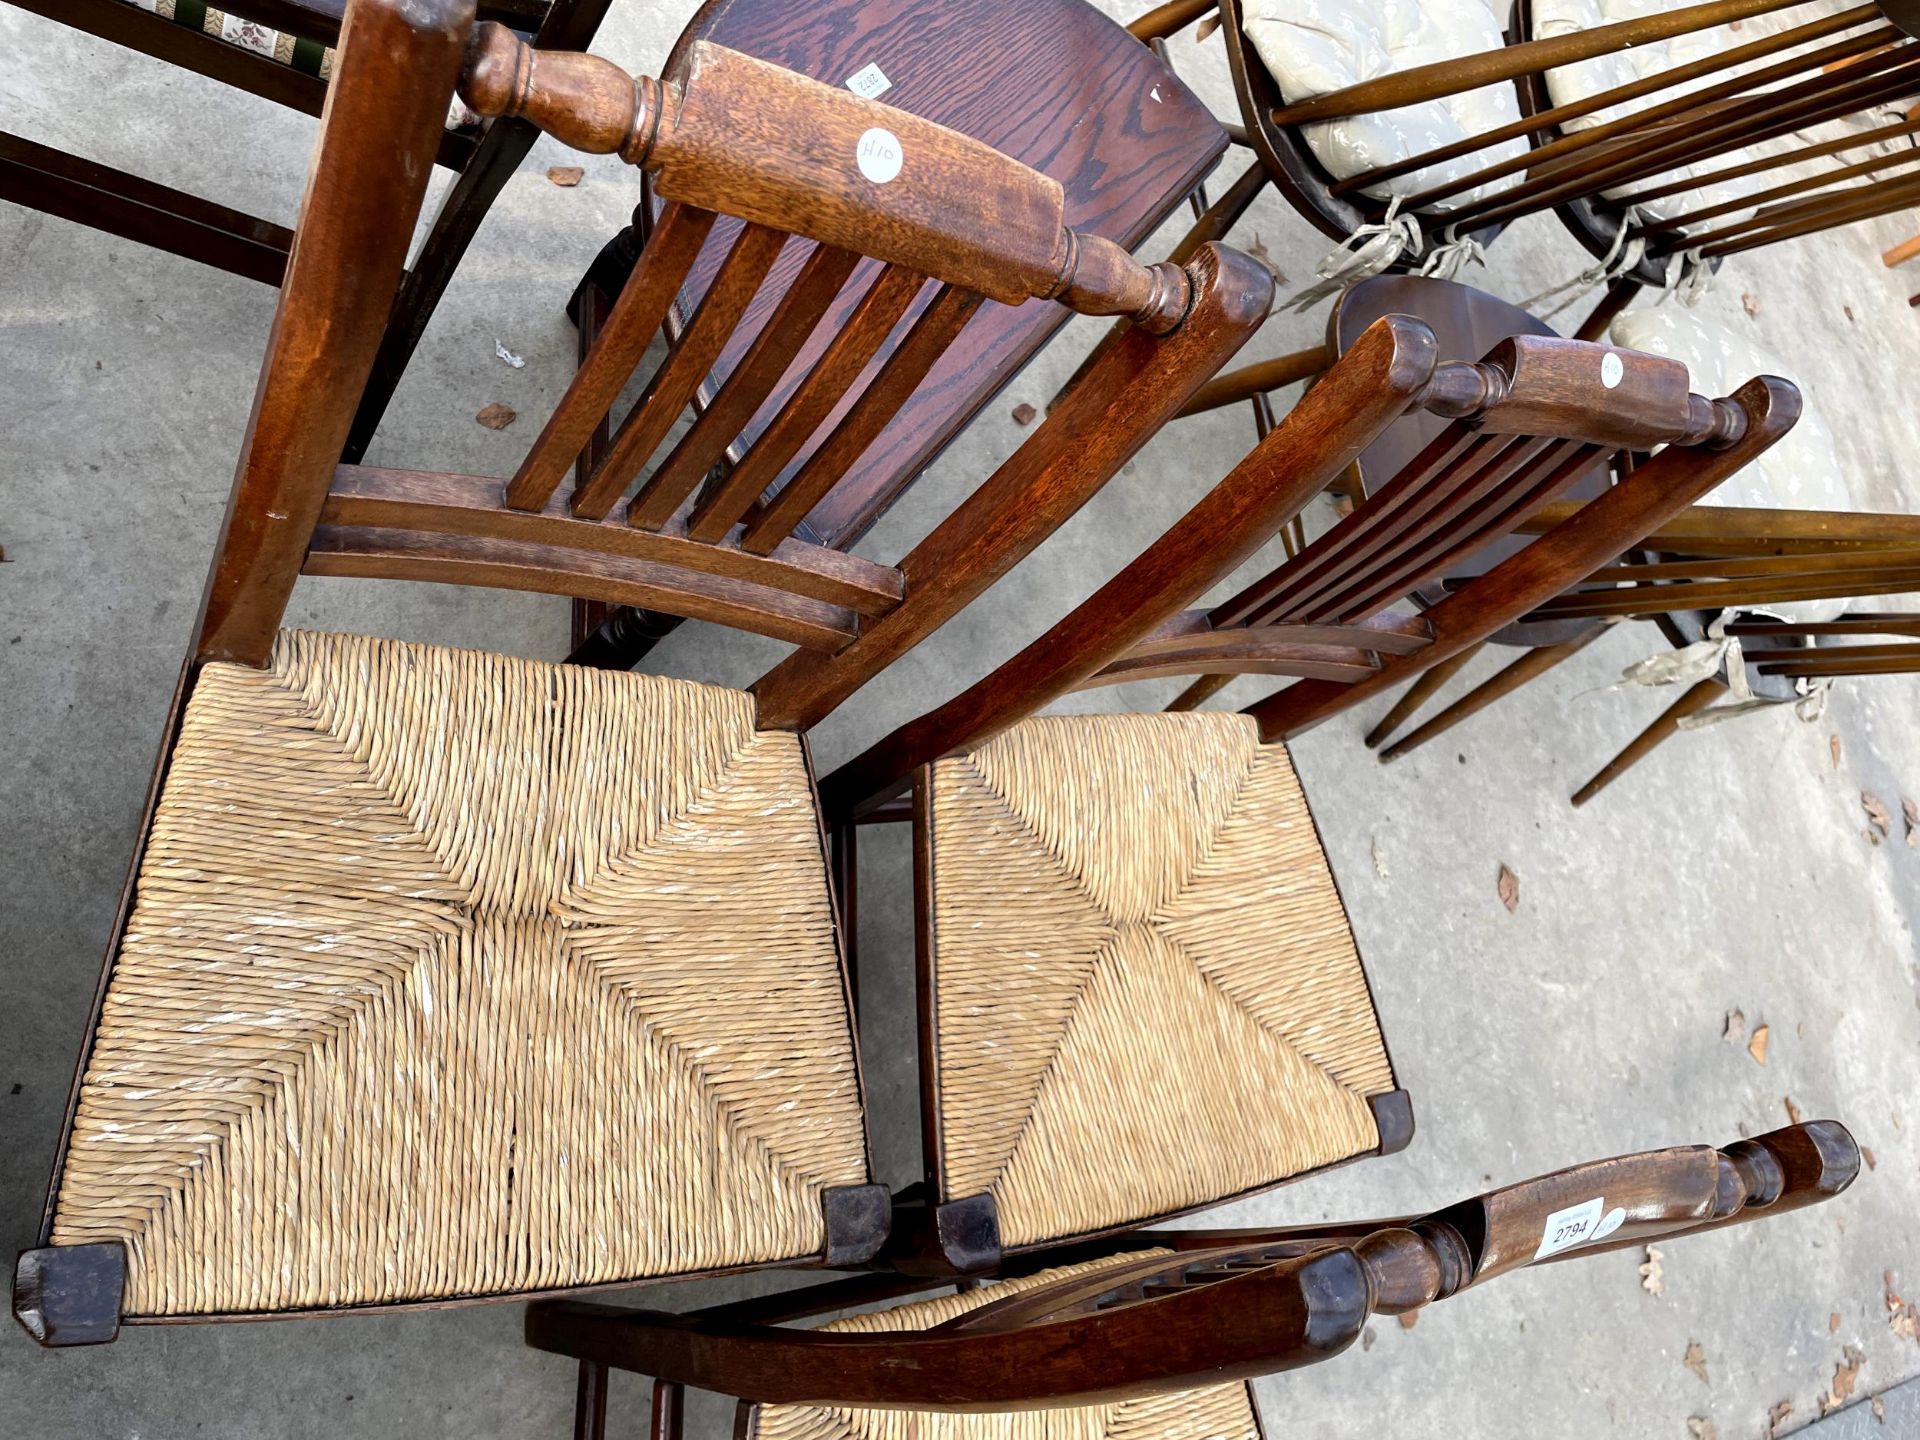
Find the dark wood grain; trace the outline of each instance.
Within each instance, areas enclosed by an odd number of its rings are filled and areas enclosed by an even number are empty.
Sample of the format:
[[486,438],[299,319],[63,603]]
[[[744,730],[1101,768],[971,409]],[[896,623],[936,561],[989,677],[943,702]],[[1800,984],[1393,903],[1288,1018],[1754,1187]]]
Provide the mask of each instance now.
[[[796,5],[787,0],[710,0],[691,21],[681,45],[702,37],[836,85],[872,63],[892,82],[883,103],[937,121],[1003,152],[1060,182],[1066,225],[1135,246],[1181,202],[1224,150],[1227,138],[1201,102],[1145,47],[1084,0],[985,0],[969,5],[925,5],[912,0]],[[958,339],[857,454],[845,459],[846,477],[807,515],[804,534],[828,544],[850,545],[1044,344],[1065,316],[1054,306],[987,304],[966,323]],[[722,232],[709,243],[679,305],[688,314],[717,265]],[[787,257],[743,327],[750,330],[798,268],[798,257]],[[700,398],[709,399],[746,349],[744,340],[724,353]],[[842,407],[807,444],[790,469],[803,469],[847,412]],[[853,302],[845,297],[800,360],[810,364]],[[775,411],[769,408],[742,434],[736,455],[743,453]],[[876,357],[874,372],[892,356],[889,348]]]

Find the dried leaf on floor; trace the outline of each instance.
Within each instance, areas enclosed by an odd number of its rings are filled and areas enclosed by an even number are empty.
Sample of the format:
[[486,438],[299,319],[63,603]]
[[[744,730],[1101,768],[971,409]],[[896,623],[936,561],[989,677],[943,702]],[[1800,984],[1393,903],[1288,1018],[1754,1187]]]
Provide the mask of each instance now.
[[1729,1044],[1739,1044],[1747,1038],[1747,1023],[1743,1011],[1736,1008],[1727,1012],[1723,1037]]
[[1877,1423],[1883,1425],[1885,1424],[1885,1412],[1883,1400],[1878,1396],[1873,1396],[1870,1403],[1871,1410]]
[[1829,1334],[1836,1333],[1841,1323],[1841,1317],[1838,1312],[1830,1312],[1829,1319]]
[[475,418],[480,425],[491,430],[500,431],[511,425],[517,418],[517,411],[499,402],[490,402],[478,411]]
[[1766,1064],[1770,1034],[1770,1027],[1764,1023],[1754,1028],[1748,1044],[1748,1051],[1755,1062],[1763,1066]]
[[1410,1331],[1417,1325],[1419,1319],[1420,1311],[1416,1309],[1403,1312],[1398,1316],[1398,1322],[1402,1329]]
[[1794,1410],[1791,1400],[1782,1400],[1771,1407],[1768,1413],[1768,1436],[1774,1437],[1779,1435]]
[[1761,309],[1761,304],[1757,297],[1750,293],[1743,292],[1741,296],[1741,305],[1750,318],[1757,318]]
[[1861,805],[1869,820],[1882,836],[1890,835],[1891,823],[1890,814],[1877,796],[1868,791],[1861,791]]
[[1663,1266],[1664,1252],[1650,1245],[1645,1248],[1646,1261],[1639,1266],[1642,1287],[1646,1292],[1656,1296],[1664,1295],[1664,1281]]
[[1862,1146],[1861,1154],[1870,1171],[1877,1170],[1877,1160],[1872,1149]]
[[1836,732],[1830,735],[1829,745],[1832,768],[1838,768],[1842,755],[1842,740]]
[[1832,1386],[1827,1394],[1821,1398],[1820,1408],[1823,1415],[1842,1408],[1851,1397],[1866,1359],[1864,1352],[1859,1347],[1849,1344],[1843,1348],[1843,1361],[1836,1364]]
[[1220,27],[1223,22],[1220,15],[1217,11],[1201,21],[1195,32],[1195,42],[1200,43],[1211,37]]
[[1014,407],[1011,413],[1015,422],[1021,426],[1025,426],[1031,423],[1038,413],[1034,406],[1026,402],[1021,402]]
[[1785,1096],[1782,1100],[1791,1125],[1798,1125],[1802,1123],[1802,1114],[1797,1106],[1790,1096]]
[[547,172],[547,177],[554,185],[565,188],[577,187],[584,175],[584,168],[577,166],[551,166]]
[[1710,1383],[1704,1351],[1699,1342],[1690,1340],[1683,1357],[1683,1364],[1699,1378],[1702,1383]]
[[1862,838],[1868,841],[1871,846],[1878,847],[1881,843],[1881,835],[1870,826],[1866,826],[1861,829]]
[[1516,913],[1519,901],[1519,877],[1508,865],[1502,863],[1497,874],[1497,891],[1499,898],[1509,913]]
[[1361,1337],[1361,1346],[1363,1353],[1372,1349],[1378,1339],[1374,1327],[1368,1326],[1363,1329]]
[[1888,1269],[1883,1276],[1883,1281],[1889,1328],[1900,1338],[1920,1341],[1920,1313],[1914,1305],[1904,1300],[1894,1288],[1894,1273]]
[[1377,877],[1381,879],[1390,878],[1390,871],[1384,854],[1380,848],[1377,839],[1371,839],[1370,844],[1372,864]]
[[1850,305],[1843,305],[1843,311],[1847,319],[1852,323],[1856,318],[1853,310]]
[[1905,823],[1905,838],[1908,848],[1920,848],[1920,807],[1911,796],[1903,794],[1901,798],[1902,813]]
[[1718,1440],[1717,1428],[1712,1418],[1695,1416],[1688,1419],[1687,1423],[1689,1436],[1696,1440]]

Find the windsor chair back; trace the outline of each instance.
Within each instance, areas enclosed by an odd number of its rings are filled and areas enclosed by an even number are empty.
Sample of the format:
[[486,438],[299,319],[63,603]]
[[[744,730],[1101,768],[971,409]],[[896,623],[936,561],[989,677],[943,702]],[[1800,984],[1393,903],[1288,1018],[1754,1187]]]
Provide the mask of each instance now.
[[[15,1313],[43,1344],[98,1343],[128,1320],[256,1315],[461,1301],[779,1264],[868,1262],[887,1233],[886,1192],[871,1182],[852,1018],[804,730],[983,591],[1103,485],[1266,315],[1272,279],[1248,258],[1211,246],[1186,265],[1142,266],[1115,243],[1065,226],[1059,184],[934,123],[704,42],[665,81],[630,76],[599,58],[535,51],[499,25],[474,26],[473,0],[351,0],[308,190],[190,657],[176,699],[50,1185],[41,1246],[20,1260]],[[580,371],[510,480],[337,463],[380,346],[447,101],[456,88],[474,109],[646,167],[668,208]],[[889,289],[1048,302],[1136,321],[1094,374],[898,566],[880,566],[791,538],[805,508],[693,470],[680,453],[756,406],[864,255]],[[768,634],[799,647],[755,693],[349,636],[278,630],[300,573],[435,580],[644,604]],[[595,468],[566,480],[723,212],[743,222],[715,284]],[[800,272],[700,424],[649,474],[640,472],[777,253],[807,245]],[[873,376],[850,413],[891,412],[914,386],[903,362]],[[781,411],[848,390],[833,342]],[[793,481],[823,494],[840,475],[828,456]],[[742,463],[787,433],[776,419]]]
[[742,1397],[737,1433],[760,1440],[820,1433],[822,1426],[960,1436],[993,1434],[993,1412],[1044,1411],[1034,1419],[1140,1429],[1182,1438],[1261,1434],[1247,1378],[1321,1362],[1348,1349],[1372,1315],[1401,1315],[1517,1270],[1726,1228],[1816,1205],[1844,1191],[1859,1171],[1859,1149],[1843,1125],[1823,1119],[1726,1145],[1676,1147],[1580,1165],[1418,1216],[1270,1231],[1150,1231],[1101,1247],[1046,1255],[986,1286],[798,1330],[786,1323],[900,1295],[899,1281],[856,1281],[679,1315],[573,1302],[545,1302],[529,1309],[527,1337],[534,1348],[579,1359],[582,1377],[576,1434],[595,1440],[604,1434],[607,1368],[655,1377],[652,1435],[678,1437],[680,1391],[687,1385]]
[[[1616,19],[1600,6],[1520,0],[1507,43],[1400,64],[1391,54],[1363,78],[1326,58],[1317,29],[1296,23],[1288,12],[1239,0],[1221,0],[1220,14],[1248,141],[1271,179],[1303,215],[1342,242],[1393,214],[1419,221],[1423,243],[1404,241],[1393,263],[1413,264],[1436,237],[1488,240],[1521,216],[1554,209],[1599,262],[1612,286],[1577,337],[1597,339],[1639,286],[1664,284],[1677,257],[1710,264],[1743,251],[1906,208],[1915,203],[1913,119],[1875,117],[1916,90],[1920,60],[1899,19],[1870,4],[1833,11],[1801,0],[1717,0]],[[1202,13],[1202,7],[1168,7],[1136,22],[1135,33],[1163,34]],[[1478,114],[1447,123],[1404,124],[1398,116],[1476,102]],[[1423,16],[1429,31],[1462,6],[1436,6]],[[1778,176],[1783,167],[1818,163],[1815,172]],[[1345,37],[1349,50],[1372,53],[1359,35]],[[1764,32],[1752,39],[1736,28],[1757,20]],[[1366,37],[1374,50],[1391,45],[1384,33]],[[1509,84],[1518,90],[1518,109],[1502,97]]]

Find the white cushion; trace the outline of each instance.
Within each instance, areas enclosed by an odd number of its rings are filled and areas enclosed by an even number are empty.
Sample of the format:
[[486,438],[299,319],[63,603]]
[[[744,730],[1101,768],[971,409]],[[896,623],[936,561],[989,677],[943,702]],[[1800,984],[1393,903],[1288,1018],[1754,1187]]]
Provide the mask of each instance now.
[[[1771,374],[1793,379],[1802,387],[1803,409],[1799,421],[1784,437],[1699,502],[1711,505],[1852,512],[1860,509],[1848,487],[1833,435],[1821,417],[1813,396],[1792,369],[1742,333],[1707,320],[1697,311],[1672,302],[1632,307],[1615,320],[1610,331],[1614,344],[1678,360],[1688,367],[1694,392],[1714,397],[1725,396],[1756,375]],[[1835,618],[1850,607],[1845,598],[1769,605],[1766,610],[1792,620],[1819,621]]]
[[[1745,19],[1737,31],[1723,26],[1629,48],[1548,71],[1544,79],[1553,105],[1571,104],[1637,80],[1713,56],[1736,45],[1752,42],[1843,8],[1843,0],[1826,0],[1815,9],[1805,6]],[[1696,5],[1699,0],[1534,0],[1532,38],[1547,38]],[[1643,203],[1640,210],[1650,218],[1665,219],[1734,200],[1836,164],[1828,159],[1814,168],[1787,165],[1740,180],[1706,185]],[[1713,172],[1798,148],[1814,139],[1837,139],[1849,128],[1862,128],[1899,116],[1875,114],[1861,116],[1855,124],[1832,122],[1733,150],[1663,173],[1662,183]],[[1684,85],[1660,89],[1623,105],[1610,106],[1564,124],[1563,130],[1571,132],[1587,129],[1721,82],[1742,71],[1750,72],[1816,48],[1806,44],[1730,70],[1717,71]],[[1701,223],[1701,229],[1726,227],[1751,216],[1751,208],[1742,208]],[[1603,192],[1616,198],[1648,182],[1637,181]],[[1807,78],[1803,73],[1767,87],[1772,89]],[[1865,149],[1842,158],[1850,162],[1871,153]],[[1865,176],[1847,184],[1867,183]]]
[[[1502,28],[1486,0],[1249,0],[1245,7],[1245,34],[1289,103],[1296,103],[1400,70],[1503,48]],[[1503,83],[1421,104],[1301,126],[1306,144],[1326,170],[1339,180],[1421,154],[1471,135],[1483,134],[1521,118],[1514,86]],[[1377,198],[1423,191],[1526,151],[1525,139],[1518,138],[1366,188],[1364,193]],[[1456,206],[1514,182],[1514,176],[1463,192],[1446,203]]]

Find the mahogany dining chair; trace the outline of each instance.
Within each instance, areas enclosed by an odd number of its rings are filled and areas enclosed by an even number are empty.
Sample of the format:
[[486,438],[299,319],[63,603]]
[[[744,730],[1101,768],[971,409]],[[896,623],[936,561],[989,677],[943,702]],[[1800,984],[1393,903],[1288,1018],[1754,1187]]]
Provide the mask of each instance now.
[[[936,123],[703,41],[664,79],[636,78],[595,57],[535,50],[461,0],[350,0],[312,171],[196,633],[175,699],[55,1161],[40,1244],[18,1262],[14,1314],[42,1344],[98,1344],[129,1322],[299,1314],[484,1299],[785,1264],[868,1263],[888,1231],[887,1193],[871,1181],[860,1072],[805,730],[988,588],[1097,491],[1264,319],[1273,289],[1267,270],[1221,246],[1157,267],[1065,224],[1060,184]],[[581,150],[621,153],[668,202],[591,352],[511,479],[340,465],[341,448],[374,368],[450,96],[486,115],[521,117]],[[784,490],[763,500],[755,456],[854,383],[843,329],[728,479],[709,487],[702,455],[756,409],[865,256],[887,297],[936,288],[910,357],[944,348],[942,319],[988,298],[1133,319],[1127,338],[896,566],[795,539],[792,530],[858,451],[838,430]],[[279,626],[301,573],[504,587],[667,609],[789,641],[797,650],[751,691]],[[566,479],[725,213],[741,223],[705,300],[596,465],[569,488]],[[641,471],[779,255],[803,249],[796,275],[703,419],[644,478]],[[920,377],[898,359],[864,385],[842,425],[849,435],[899,409]]]
[[[1169,530],[1057,624],[959,695],[887,736],[822,779],[821,796],[844,858],[861,822],[914,821],[925,1182],[899,1209],[889,1264],[934,1273],[991,1273],[1008,1257],[1152,1222],[1404,1143],[1413,1131],[1336,886],[1282,740],[1475,645],[1600,566],[1762,452],[1794,423],[1798,395],[1789,382],[1760,376],[1723,399],[1694,394],[1678,361],[1550,336],[1515,336],[1476,361],[1442,361],[1431,329],[1407,315],[1379,317],[1256,447]],[[1313,497],[1409,410],[1442,417],[1440,434],[1338,526],[1274,568],[1211,603],[1198,603],[1273,539]],[[1037,716],[1070,689],[1198,673],[1201,687],[1242,672],[1294,679],[1242,713]],[[1419,615],[1391,607],[1499,540],[1616,453],[1662,446],[1662,454]],[[810,684],[776,669],[759,690],[764,704]]]

